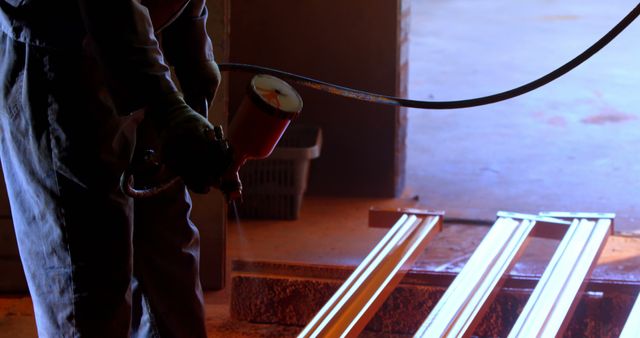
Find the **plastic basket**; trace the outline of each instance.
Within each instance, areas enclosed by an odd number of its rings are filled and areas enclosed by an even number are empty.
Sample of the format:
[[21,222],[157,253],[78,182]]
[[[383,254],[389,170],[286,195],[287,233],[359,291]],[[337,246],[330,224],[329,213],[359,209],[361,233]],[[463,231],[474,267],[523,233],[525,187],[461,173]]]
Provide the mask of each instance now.
[[240,218],[268,219],[287,219],[291,220],[298,219],[304,193],[306,189],[308,177],[310,160],[319,157],[322,140],[321,129],[317,127],[298,125],[289,127],[272,153],[267,159],[248,161],[241,169],[239,174],[243,185],[243,200],[237,207]]

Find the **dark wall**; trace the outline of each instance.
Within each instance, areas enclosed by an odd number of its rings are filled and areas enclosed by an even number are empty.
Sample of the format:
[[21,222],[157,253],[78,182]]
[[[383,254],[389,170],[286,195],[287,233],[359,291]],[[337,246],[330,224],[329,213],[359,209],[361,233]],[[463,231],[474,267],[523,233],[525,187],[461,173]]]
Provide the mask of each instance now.
[[[406,30],[402,24],[407,20],[408,6],[402,6],[402,0],[361,0],[339,1],[311,0],[234,0],[231,5],[230,61],[272,67],[342,85],[390,95],[406,95]],[[321,157],[312,162],[308,194],[343,196],[395,197],[403,190],[405,152],[404,147],[406,118],[404,111],[397,108],[360,102],[298,87],[305,104],[300,119],[294,122],[321,126],[324,138]],[[236,109],[250,79],[250,75],[231,74],[230,112]]]
[[0,169],[0,273],[2,276],[0,279],[0,293],[27,293],[27,285],[19,256],[18,249],[12,222],[9,202],[3,175]]

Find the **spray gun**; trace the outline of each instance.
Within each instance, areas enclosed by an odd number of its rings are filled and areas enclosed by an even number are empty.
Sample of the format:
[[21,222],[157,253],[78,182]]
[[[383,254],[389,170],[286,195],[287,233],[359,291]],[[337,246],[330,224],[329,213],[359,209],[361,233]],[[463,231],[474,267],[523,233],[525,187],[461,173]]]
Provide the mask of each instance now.
[[[239,176],[239,171],[246,161],[252,159],[263,159],[269,156],[292,120],[298,116],[303,106],[302,99],[295,89],[285,82],[276,77],[269,75],[256,75],[252,79],[241,104],[230,123],[226,137],[221,126],[215,126],[213,132],[213,146],[218,147],[217,153],[223,154],[221,160],[227,159],[228,163],[223,163],[227,169],[222,173],[219,187],[229,202],[242,199],[242,186]],[[176,177],[161,185],[139,189],[134,186],[134,169],[128,169],[123,176],[121,183],[123,191],[128,195],[135,198],[152,197],[170,188],[179,182],[181,178]],[[150,150],[146,150],[141,158],[142,164],[136,167],[159,168],[162,164],[156,153]]]
[[273,76],[267,75],[255,75],[252,80],[247,92],[228,128],[228,138],[231,146],[232,156],[232,163],[222,178],[220,189],[232,200],[241,199],[242,187],[238,172],[242,165],[249,159],[263,159],[269,156],[275,147],[291,121],[297,117],[303,106],[302,100],[298,92],[285,82]]
[[[332,94],[372,103],[423,109],[458,109],[485,105],[517,97],[541,87],[561,77],[594,55],[626,29],[640,14],[640,4],[637,4],[619,23],[587,49],[566,63],[546,75],[513,89],[482,97],[452,101],[429,101],[413,100],[368,92],[337,85],[274,69],[252,65],[231,63],[219,64],[220,71],[241,71],[268,74],[255,76],[240,108],[229,128],[229,140],[224,139],[221,128],[216,128],[216,141],[230,153],[232,163],[223,175],[220,187],[230,200],[241,198],[242,186],[239,179],[238,171],[247,160],[264,158],[270,154],[290,122],[302,109],[302,101],[296,91],[286,83],[271,75],[276,75],[300,85]],[[154,27],[158,32],[181,10],[186,2],[176,2],[174,8],[159,10],[163,6],[151,6],[157,3],[151,0],[147,0],[142,2],[149,7]],[[121,186],[127,195],[137,198],[156,195],[179,181],[178,177],[164,185],[141,190],[134,189],[132,172],[128,169],[123,176]],[[155,161],[154,156],[146,156],[150,162]]]

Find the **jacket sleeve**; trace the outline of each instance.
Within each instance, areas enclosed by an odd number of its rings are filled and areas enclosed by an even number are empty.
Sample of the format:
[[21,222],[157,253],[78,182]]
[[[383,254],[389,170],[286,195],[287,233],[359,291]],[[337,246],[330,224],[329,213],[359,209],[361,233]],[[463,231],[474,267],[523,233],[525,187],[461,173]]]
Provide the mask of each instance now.
[[184,10],[172,23],[162,30],[162,42],[163,50],[168,62],[172,65],[178,67],[182,65],[188,65],[200,61],[214,61],[214,56],[213,49],[211,40],[207,32],[206,25],[208,12],[205,4],[205,0],[191,0]]
[[103,69],[106,80],[106,84],[117,108],[125,114],[152,104],[177,91],[176,87],[172,81],[169,69],[165,62],[156,37],[147,8],[135,0],[78,0],[81,13],[87,32],[87,38],[85,42],[95,55]]

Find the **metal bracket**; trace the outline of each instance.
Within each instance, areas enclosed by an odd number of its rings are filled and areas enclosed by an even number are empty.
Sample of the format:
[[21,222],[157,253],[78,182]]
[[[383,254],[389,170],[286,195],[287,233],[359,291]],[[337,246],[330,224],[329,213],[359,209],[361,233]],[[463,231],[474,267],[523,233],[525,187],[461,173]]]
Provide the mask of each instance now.
[[608,219],[611,221],[610,234],[614,235],[615,231],[615,221],[616,213],[607,213],[585,212],[540,212],[539,215],[543,216],[569,220],[580,219],[585,219],[593,221]]
[[[431,216],[439,216],[442,221],[446,212],[442,211],[437,211],[414,208],[381,208],[371,207],[369,211],[369,227],[384,228],[390,228],[403,215],[415,215],[416,217],[425,218]],[[442,222],[440,222],[441,227]]]
[[518,213],[503,211],[499,211],[497,214],[498,218],[507,218],[532,221],[536,222],[536,226],[532,230],[530,235],[534,237],[538,237],[556,239],[562,238],[571,224],[571,221],[545,215],[539,215]]
[[566,225],[570,225],[572,222],[550,215],[545,215],[539,214],[541,215],[519,213],[506,211],[497,211],[497,218],[508,218],[524,220],[534,221],[538,224],[542,223],[549,224]]

